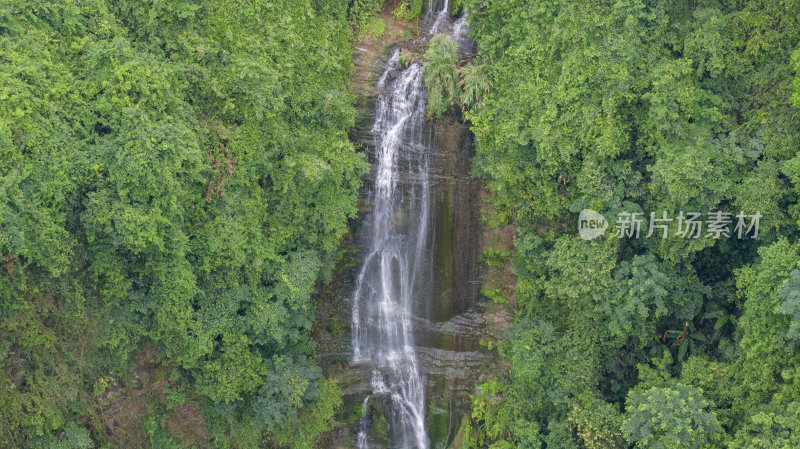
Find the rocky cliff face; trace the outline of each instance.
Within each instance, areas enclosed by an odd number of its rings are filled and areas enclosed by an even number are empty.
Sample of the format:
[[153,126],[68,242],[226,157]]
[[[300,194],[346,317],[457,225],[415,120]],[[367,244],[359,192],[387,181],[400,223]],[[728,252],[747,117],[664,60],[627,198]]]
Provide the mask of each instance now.
[[[484,249],[505,250],[510,249],[513,227],[489,229],[484,217],[490,214],[486,186],[469,175],[473,151],[471,133],[456,110],[437,119],[424,121],[422,129],[430,163],[430,233],[426,246],[431,282],[419,296],[427,298],[414,306],[413,321],[416,361],[424,381],[425,399],[425,426],[431,448],[460,447],[463,441],[462,435],[469,418],[469,397],[476,382],[499,372],[497,352],[486,349],[486,343],[500,339],[512,318],[503,305],[493,303],[480,293],[486,286],[509,293],[514,281],[505,277],[503,266],[489,267],[481,261]],[[361,218],[352,223],[348,255],[320,302],[318,338],[320,342],[318,357],[328,376],[338,379],[346,400],[338,418],[341,424],[326,441],[326,448],[356,447],[362,414],[367,414],[370,447],[388,447],[392,438],[392,411],[381,398],[363,399],[372,393],[372,370],[364,364],[353,363],[352,322],[353,299],[361,258],[367,246],[362,223],[376,205],[371,192],[374,184],[374,173],[366,178],[361,204]],[[399,49],[410,64],[424,51],[425,18],[413,26],[399,21],[386,12],[383,16],[387,26],[381,39],[357,43],[354,47],[353,91],[359,96],[359,124],[350,137],[362,146],[370,162],[375,164],[377,158],[373,125],[379,81],[391,57]],[[455,20],[439,24],[440,31],[454,32]]]

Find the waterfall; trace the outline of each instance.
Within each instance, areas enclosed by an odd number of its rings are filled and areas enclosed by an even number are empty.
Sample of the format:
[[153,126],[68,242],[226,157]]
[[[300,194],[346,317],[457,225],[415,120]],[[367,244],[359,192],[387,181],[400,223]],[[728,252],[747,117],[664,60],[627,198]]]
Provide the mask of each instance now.
[[[429,445],[425,429],[424,380],[421,376],[415,351],[412,322],[413,303],[422,286],[417,282],[423,269],[430,224],[430,197],[429,158],[421,142],[427,98],[423,83],[421,66],[416,62],[404,70],[393,80],[389,81],[389,75],[401,69],[399,51],[395,51],[380,79],[375,121],[372,131],[375,140],[376,156],[375,178],[372,196],[374,207],[366,224],[371,235],[368,251],[358,274],[354,297],[352,326],[354,361],[371,363],[373,369],[371,383],[372,395],[388,397],[392,403],[393,434],[399,446],[427,449]],[[359,435],[359,448],[367,448],[365,420]],[[401,179],[400,162],[407,166]]]
[[433,35],[439,33],[442,23],[445,22],[448,16],[448,12],[449,0],[445,0],[444,6],[442,10],[440,10],[436,17],[435,21],[430,30],[430,34]]
[[[427,95],[424,85],[421,65],[415,62],[405,69],[400,61],[400,51],[396,48],[378,81],[375,120],[371,132],[375,148],[374,181],[369,197],[374,207],[364,220],[365,252],[357,277],[353,296],[352,325],[353,362],[371,369],[371,393],[363,400],[363,415],[357,438],[357,448],[368,449],[368,406],[371,398],[382,399],[389,410],[391,447],[428,449],[430,445],[425,426],[425,378],[420,368],[415,346],[414,329],[415,307],[431,301],[432,258],[430,146],[425,143],[425,118]],[[436,12],[436,18],[429,31],[434,35],[448,19],[446,0],[444,8]]]
[[453,28],[452,36],[458,43],[462,43],[467,37],[467,12],[465,11],[459,19],[454,23]]

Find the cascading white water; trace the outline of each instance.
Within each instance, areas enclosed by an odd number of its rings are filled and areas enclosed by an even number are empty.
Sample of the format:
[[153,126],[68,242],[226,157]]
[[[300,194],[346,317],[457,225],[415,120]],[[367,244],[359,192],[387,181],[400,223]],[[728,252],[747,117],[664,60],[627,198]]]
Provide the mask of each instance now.
[[443,8],[439,11],[433,24],[430,30],[430,34],[432,35],[436,34],[440,32],[440,28],[446,20],[448,16],[448,6],[449,0],[445,0]]
[[[354,361],[370,363],[373,369],[371,382],[372,396],[390,398],[392,405],[393,434],[396,446],[427,449],[429,445],[424,423],[424,386],[415,351],[412,322],[413,304],[421,287],[419,280],[425,261],[430,222],[430,197],[429,158],[422,141],[427,96],[423,84],[421,65],[414,63],[390,81],[390,75],[400,70],[399,51],[395,51],[378,83],[379,93],[373,130],[376,153],[375,179],[372,194],[374,207],[365,224],[371,234],[368,251],[358,275],[354,298],[352,326]],[[366,428],[361,428],[358,438],[358,448],[368,448]],[[401,181],[401,161],[405,168]],[[363,402],[366,408],[369,397]]]
[[460,43],[467,38],[467,20],[468,16],[466,10],[461,17],[454,23],[453,28],[452,36],[456,41]]
[[[363,401],[363,416],[356,445],[360,449],[369,449],[367,408],[371,398],[380,398],[390,405],[391,447],[402,448],[428,449],[430,444],[425,427],[425,380],[416,355],[413,322],[415,305],[430,299],[431,259],[431,194],[430,149],[424,142],[426,94],[420,63],[414,63],[403,69],[398,48],[389,61],[379,81],[374,125],[371,131],[375,149],[374,184],[370,194],[373,205],[372,212],[365,218],[364,231],[367,238],[367,249],[358,274],[353,299],[352,329],[353,361],[371,368],[370,393]],[[436,34],[446,21],[448,4],[445,0],[443,9],[438,11],[429,34]]]

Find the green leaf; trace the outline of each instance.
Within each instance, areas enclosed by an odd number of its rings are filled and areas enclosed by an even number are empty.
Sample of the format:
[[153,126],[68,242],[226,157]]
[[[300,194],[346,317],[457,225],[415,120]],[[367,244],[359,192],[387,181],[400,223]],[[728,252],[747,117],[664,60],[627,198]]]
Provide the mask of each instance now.
[[698,332],[693,332],[695,333],[690,334],[690,336],[692,339],[699,340],[704,342],[707,341],[707,337],[703,334]]
[[688,339],[684,339],[680,345],[678,353],[678,358],[682,360],[685,356],[688,348]]
[[714,325],[714,330],[719,330],[726,323],[729,318],[729,315],[723,315],[719,318],[718,318]]

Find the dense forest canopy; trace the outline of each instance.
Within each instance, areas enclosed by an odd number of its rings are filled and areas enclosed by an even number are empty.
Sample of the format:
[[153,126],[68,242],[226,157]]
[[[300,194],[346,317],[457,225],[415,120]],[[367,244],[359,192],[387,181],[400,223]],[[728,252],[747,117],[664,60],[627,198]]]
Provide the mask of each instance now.
[[[799,229],[800,157],[800,1],[501,1],[471,0],[466,7],[479,52],[475,62],[491,87],[478,106],[466,110],[477,140],[476,172],[492,181],[498,223],[513,221],[519,226],[513,266],[518,279],[516,321],[508,344],[500,349],[512,364],[509,373],[483,385],[475,400],[473,445],[497,448],[708,448],[800,448]],[[758,238],[716,238],[703,232],[699,238],[644,238],[650,212],[675,218],[682,211],[762,214]],[[577,213],[586,208],[604,213],[611,227],[605,236],[588,242],[577,237]],[[646,218],[641,238],[614,236],[619,212],[642,212]]]
[[[377,39],[384,31],[383,7],[399,20],[419,21],[423,0],[252,0],[246,1],[2,0],[0,12],[0,448],[187,447],[317,447],[319,436],[333,427],[342,393],[314,362],[314,286],[331,275],[367,165],[347,136],[357,117],[349,87],[354,39]],[[493,193],[493,224],[515,224],[518,233],[510,264],[516,277],[513,328],[497,349],[511,368],[487,374],[472,396],[472,421],[464,446],[480,448],[736,448],[783,449],[800,447],[800,2],[792,0],[648,1],[464,0],[451,2],[452,14],[466,13],[477,50],[472,61],[461,60],[456,42],[444,35],[433,37],[421,57],[432,119],[458,107],[475,135],[474,175],[487,181]],[[646,237],[650,213],[675,218],[694,211],[706,216],[719,211],[732,213],[729,238],[703,231],[696,239],[674,234]],[[584,208],[608,218],[609,231],[592,241],[580,238],[576,221]],[[739,213],[760,216],[759,233],[738,237],[733,228]],[[622,233],[616,217],[641,212],[645,222],[640,236]]]
[[169,365],[166,405],[155,400],[143,411],[151,447],[182,447],[163,429],[166,412],[188,402],[201,411],[215,447],[263,447],[263,435],[275,443],[313,448],[313,438],[327,428],[339,396],[336,385],[324,380],[313,361],[314,345],[308,334],[315,318],[310,297],[316,281],[330,269],[349,218],[355,213],[355,198],[366,165],[347,138],[356,114],[346,84],[352,69],[350,5],[338,0],[232,1],[69,1],[5,0],[0,3],[0,279],[0,447],[92,447],[87,424],[98,447],[103,446],[99,408],[92,400],[136,381],[130,368],[142,345],[155,344]]

